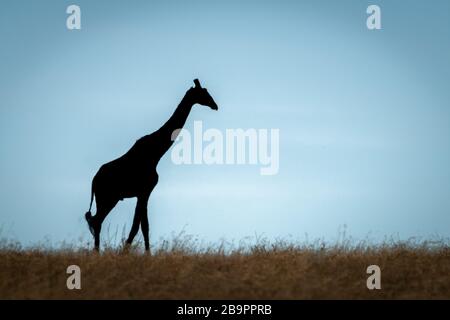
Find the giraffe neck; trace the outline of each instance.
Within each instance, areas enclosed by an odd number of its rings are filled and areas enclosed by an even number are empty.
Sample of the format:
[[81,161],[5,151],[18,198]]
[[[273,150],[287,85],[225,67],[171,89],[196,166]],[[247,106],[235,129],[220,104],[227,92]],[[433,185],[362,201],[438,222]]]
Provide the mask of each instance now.
[[172,115],[168,120],[159,130],[164,132],[168,132],[170,136],[175,130],[183,128],[186,122],[188,116],[193,106],[193,103],[190,98],[188,94],[186,94]]
[[184,126],[194,103],[190,96],[188,91],[172,115],[164,125],[157,131],[157,135],[160,140],[160,148],[161,157],[171,147],[174,142],[176,135],[174,137],[174,132],[179,129],[182,129]]

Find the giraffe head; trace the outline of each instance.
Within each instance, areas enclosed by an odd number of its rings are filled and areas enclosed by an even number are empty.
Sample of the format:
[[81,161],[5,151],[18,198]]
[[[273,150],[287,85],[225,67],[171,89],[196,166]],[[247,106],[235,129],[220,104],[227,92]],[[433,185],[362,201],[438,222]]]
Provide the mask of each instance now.
[[194,80],[195,87],[192,87],[188,92],[194,104],[198,104],[203,105],[209,107],[213,110],[218,110],[218,107],[214,100],[205,88],[202,88],[198,79]]

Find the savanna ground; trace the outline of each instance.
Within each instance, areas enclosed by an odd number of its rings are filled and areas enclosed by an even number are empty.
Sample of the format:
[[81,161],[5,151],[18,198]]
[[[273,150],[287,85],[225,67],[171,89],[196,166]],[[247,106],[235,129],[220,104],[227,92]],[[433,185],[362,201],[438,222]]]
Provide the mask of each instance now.
[[[43,246],[23,248],[20,244],[4,240],[0,245],[0,299],[450,299],[450,247],[448,241],[388,241],[383,244],[373,245],[363,242],[356,244],[347,242],[331,245],[318,241],[312,244],[298,244],[282,241],[271,243],[261,240],[252,245],[228,246],[224,245],[199,247],[187,238],[162,242],[149,256],[135,246],[126,252],[120,247],[104,247],[100,255],[87,248],[62,245],[56,249]],[[365,272],[369,265],[378,265],[381,269],[381,290],[368,290],[365,284],[369,275]],[[66,284],[69,275],[66,271],[67,267],[75,264],[81,268],[81,290],[68,290]]]

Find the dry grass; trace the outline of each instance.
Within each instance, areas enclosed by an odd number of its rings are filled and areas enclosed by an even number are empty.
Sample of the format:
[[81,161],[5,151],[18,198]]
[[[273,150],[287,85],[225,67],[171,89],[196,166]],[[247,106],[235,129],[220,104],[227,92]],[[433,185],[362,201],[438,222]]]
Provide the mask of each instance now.
[[[150,256],[134,249],[127,253],[120,249],[105,249],[100,255],[85,249],[74,248],[46,249],[41,247],[23,249],[17,244],[5,242],[0,247],[0,299],[221,299],[425,299],[450,299],[450,248],[446,242],[394,243],[375,246],[362,244],[352,246],[347,243],[331,246],[319,243],[311,245],[296,245],[280,242],[273,244],[265,242],[247,248],[227,249],[223,245],[206,249],[197,248],[187,241],[165,242]],[[82,289],[70,291],[66,286],[66,267],[73,264],[80,265],[82,272]],[[382,271],[382,289],[370,291],[366,287],[366,267],[373,264],[379,265]]]

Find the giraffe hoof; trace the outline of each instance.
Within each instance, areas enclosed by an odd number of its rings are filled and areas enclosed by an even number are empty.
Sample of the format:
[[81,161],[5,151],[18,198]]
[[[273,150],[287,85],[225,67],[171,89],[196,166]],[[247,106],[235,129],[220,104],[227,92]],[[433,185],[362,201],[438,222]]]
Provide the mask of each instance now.
[[90,231],[93,236],[95,236],[95,233],[94,228],[92,224],[93,224],[91,212],[89,211],[85,214],[85,218],[88,224],[89,228]]
[[122,247],[122,251],[125,253],[127,253],[131,251],[131,244],[130,244],[127,242],[125,242]]

